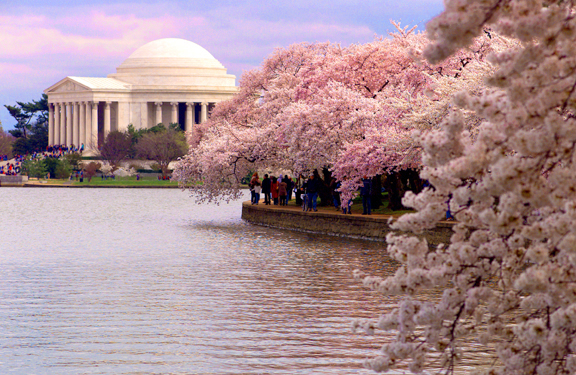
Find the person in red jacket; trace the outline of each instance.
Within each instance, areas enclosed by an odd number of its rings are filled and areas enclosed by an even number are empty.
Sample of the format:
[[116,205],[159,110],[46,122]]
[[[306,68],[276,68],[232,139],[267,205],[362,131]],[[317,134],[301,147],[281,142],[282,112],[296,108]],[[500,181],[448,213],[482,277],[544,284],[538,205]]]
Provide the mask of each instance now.
[[279,185],[276,177],[271,177],[272,180],[271,185],[271,193],[274,205],[278,205],[278,185]]

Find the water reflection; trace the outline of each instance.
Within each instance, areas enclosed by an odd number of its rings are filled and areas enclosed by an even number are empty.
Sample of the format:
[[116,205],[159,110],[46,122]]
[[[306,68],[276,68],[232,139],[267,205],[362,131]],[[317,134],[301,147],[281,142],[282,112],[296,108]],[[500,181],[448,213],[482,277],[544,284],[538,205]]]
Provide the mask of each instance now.
[[394,300],[368,292],[350,277],[354,267],[386,275],[395,268],[379,243],[349,240],[247,225],[240,220],[240,205],[198,206],[184,193],[174,190],[98,189],[47,189],[1,188],[2,200],[6,203],[0,214],[3,225],[0,229],[0,356],[0,373],[73,374],[144,374],[157,373],[248,374],[371,373],[361,368],[361,362],[381,345],[382,339],[350,334],[350,322],[353,317],[374,317],[383,306],[393,304]]

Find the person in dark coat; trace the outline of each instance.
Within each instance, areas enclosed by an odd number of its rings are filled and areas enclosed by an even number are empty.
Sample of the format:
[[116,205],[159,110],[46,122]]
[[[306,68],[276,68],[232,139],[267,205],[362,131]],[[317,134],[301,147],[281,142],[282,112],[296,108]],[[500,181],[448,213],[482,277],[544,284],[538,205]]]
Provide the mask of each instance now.
[[287,202],[289,202],[292,198],[292,194],[294,187],[294,181],[287,175],[285,175],[285,181],[287,185]]
[[363,211],[362,215],[370,215],[371,213],[371,202],[372,184],[372,180],[364,176],[362,180],[362,185],[360,189],[360,194],[362,197]]
[[317,201],[319,189],[319,183],[320,182],[315,179],[314,174],[312,174],[306,183],[306,193],[308,197],[308,207],[307,211],[309,211],[313,209],[316,213],[317,209]]
[[338,210],[339,210],[341,205],[340,194],[338,190],[340,188],[341,184],[333,177],[331,180],[330,184],[330,188],[332,195],[333,199],[333,203],[337,211]]
[[265,174],[263,179],[261,183],[262,191],[263,196],[264,194],[264,204],[266,205],[270,205],[271,182],[271,181],[268,175],[269,174]]

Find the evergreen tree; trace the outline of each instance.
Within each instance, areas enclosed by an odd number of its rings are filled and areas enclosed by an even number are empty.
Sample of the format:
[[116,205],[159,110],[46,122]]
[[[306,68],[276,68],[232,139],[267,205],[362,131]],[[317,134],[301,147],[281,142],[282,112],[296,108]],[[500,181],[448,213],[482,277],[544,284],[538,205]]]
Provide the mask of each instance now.
[[24,154],[44,150],[48,144],[48,99],[46,94],[42,94],[41,100],[33,100],[30,102],[17,102],[16,106],[5,105],[11,116],[16,120],[15,129],[8,132],[17,139],[14,143],[12,151],[16,154]]

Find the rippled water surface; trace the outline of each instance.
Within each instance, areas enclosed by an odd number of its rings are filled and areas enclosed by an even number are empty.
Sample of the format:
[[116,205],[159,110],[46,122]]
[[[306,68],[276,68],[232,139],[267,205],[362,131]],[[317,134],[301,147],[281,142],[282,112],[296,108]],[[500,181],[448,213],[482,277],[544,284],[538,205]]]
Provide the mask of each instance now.
[[0,188],[0,373],[31,374],[371,374],[361,366],[364,359],[375,354],[383,339],[350,333],[350,323],[353,318],[375,316],[395,302],[365,290],[350,274],[356,268],[382,275],[392,273],[393,266],[381,243],[342,239],[254,226],[242,222],[240,201],[225,205],[196,205],[187,193],[171,189],[110,189]]

